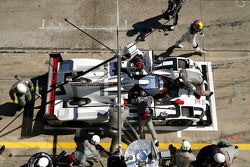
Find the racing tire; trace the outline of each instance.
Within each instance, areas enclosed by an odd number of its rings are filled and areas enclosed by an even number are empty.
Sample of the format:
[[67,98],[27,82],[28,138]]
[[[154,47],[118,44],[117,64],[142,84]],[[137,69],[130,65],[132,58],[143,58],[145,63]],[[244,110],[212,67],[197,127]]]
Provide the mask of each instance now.
[[193,124],[193,121],[192,120],[184,119],[173,119],[175,120],[170,120],[166,122],[166,125],[173,126],[189,126]]
[[51,156],[48,154],[44,152],[40,152],[38,153],[37,153],[31,156],[27,164],[27,167],[33,167],[38,166],[38,162],[40,158],[46,158],[48,160],[49,164],[46,166],[52,167],[54,166],[54,162]]

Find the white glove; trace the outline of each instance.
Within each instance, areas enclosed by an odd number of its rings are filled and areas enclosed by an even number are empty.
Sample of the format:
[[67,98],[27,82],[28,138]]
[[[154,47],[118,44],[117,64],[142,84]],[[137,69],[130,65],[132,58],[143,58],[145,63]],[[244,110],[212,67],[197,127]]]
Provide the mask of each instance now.
[[206,51],[203,50],[198,47],[195,49],[195,50],[200,53],[202,54],[206,54]]
[[143,52],[138,49],[137,53],[139,54],[137,55],[143,55]]

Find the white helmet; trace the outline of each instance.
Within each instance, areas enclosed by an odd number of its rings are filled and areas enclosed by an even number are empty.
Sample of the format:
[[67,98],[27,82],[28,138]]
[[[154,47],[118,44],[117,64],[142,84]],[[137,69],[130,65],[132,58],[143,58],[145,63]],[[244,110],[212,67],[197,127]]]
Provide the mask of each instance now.
[[97,135],[93,135],[91,139],[91,143],[95,145],[98,145],[100,142],[100,137]]
[[226,159],[225,157],[226,156],[221,153],[216,153],[214,156],[214,160],[218,163],[224,163]]
[[27,91],[27,87],[22,83],[18,83],[17,86],[17,91],[20,93],[25,94]]
[[183,140],[181,145],[181,149],[185,151],[189,151],[191,147],[190,142],[186,140]]
[[129,54],[132,58],[133,57],[138,53],[138,49],[137,49],[136,45],[132,44],[134,43],[131,43],[127,44],[124,48],[124,55],[125,55]]
[[47,167],[49,164],[49,160],[45,157],[43,157],[39,159],[38,163],[39,167]]

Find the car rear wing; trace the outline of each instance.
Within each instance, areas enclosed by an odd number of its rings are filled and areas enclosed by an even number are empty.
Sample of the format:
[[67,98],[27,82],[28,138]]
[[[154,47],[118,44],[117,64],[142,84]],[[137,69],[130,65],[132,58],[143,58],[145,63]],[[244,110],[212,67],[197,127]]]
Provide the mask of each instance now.
[[48,76],[47,92],[46,101],[46,106],[45,117],[50,119],[53,118],[54,118],[54,113],[55,99],[55,95],[57,83],[57,75],[59,62],[62,62],[63,60],[60,53],[52,53],[51,52],[49,61]]

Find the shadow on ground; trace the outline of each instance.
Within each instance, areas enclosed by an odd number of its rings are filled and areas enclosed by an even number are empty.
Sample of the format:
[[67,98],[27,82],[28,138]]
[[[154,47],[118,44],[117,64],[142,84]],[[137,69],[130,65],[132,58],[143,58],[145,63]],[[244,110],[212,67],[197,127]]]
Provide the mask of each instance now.
[[165,57],[170,57],[170,56],[173,52],[176,47],[174,46],[169,47],[167,50],[165,50],[167,51],[160,54],[161,55],[156,55],[155,58],[156,59],[160,57],[164,58]]
[[7,103],[1,105],[0,108],[0,115],[13,117],[16,113],[18,110],[18,106],[15,104],[11,102],[7,102]]
[[[25,106],[24,110],[23,119],[22,125],[21,138],[26,138],[33,137],[39,135],[43,133],[43,127],[45,120],[44,116],[45,110],[46,99],[47,85],[47,81],[48,75],[46,74],[39,76],[31,79],[31,80],[36,88],[37,85],[38,89],[38,92],[35,92],[33,95],[33,99],[34,99],[29,106]],[[34,115],[34,111],[35,103],[39,98],[41,98],[41,105],[37,108],[39,108],[39,110],[36,115],[35,119],[33,119]],[[42,96],[40,97],[36,94],[40,94]],[[33,124],[34,121],[34,126]]]
[[[170,47],[164,52],[159,55],[156,55],[155,58],[156,59],[160,57],[164,58],[167,57],[171,57],[171,55],[173,52],[175,48],[178,48],[174,46],[172,46]],[[190,53],[186,53],[178,55],[176,56],[181,57],[188,58],[193,56],[195,55],[202,56],[202,54],[198,52],[188,52]]]
[[178,55],[179,57],[183,57],[188,58],[195,55],[202,56],[199,52],[190,52],[192,53],[187,53]]
[[161,30],[165,32],[167,31],[171,31],[170,26],[171,25],[165,25],[159,22],[159,20],[163,18],[163,15],[161,14],[156,16],[137,23],[133,24],[133,29],[132,29],[127,32],[127,36],[131,37],[137,35],[135,41],[145,41],[145,37],[156,29],[158,29],[160,32]]

